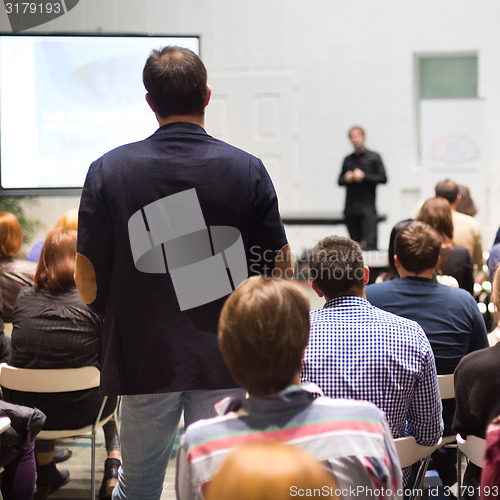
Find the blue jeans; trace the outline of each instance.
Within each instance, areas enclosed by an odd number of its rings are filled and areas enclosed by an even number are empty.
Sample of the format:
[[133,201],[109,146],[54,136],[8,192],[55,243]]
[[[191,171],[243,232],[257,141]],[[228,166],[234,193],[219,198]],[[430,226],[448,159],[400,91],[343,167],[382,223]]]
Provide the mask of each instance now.
[[206,390],[127,396],[122,396],[120,438],[121,444],[122,464],[119,470],[119,482],[113,492],[113,500],[159,500],[161,495],[166,468],[170,457],[181,415],[184,409],[185,426],[200,419],[216,416],[214,405],[223,398],[229,396],[244,396],[246,392],[241,389],[225,389],[223,390]]

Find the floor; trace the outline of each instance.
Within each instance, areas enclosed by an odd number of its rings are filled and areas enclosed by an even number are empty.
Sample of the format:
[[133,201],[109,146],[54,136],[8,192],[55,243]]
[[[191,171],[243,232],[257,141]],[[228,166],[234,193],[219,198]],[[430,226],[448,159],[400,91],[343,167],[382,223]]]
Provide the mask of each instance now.
[[[90,500],[91,495],[90,486],[91,466],[90,468],[91,452],[89,440],[83,439],[69,439],[58,441],[58,445],[71,449],[73,453],[72,457],[67,461],[57,465],[59,469],[66,469],[70,471],[70,481],[49,497],[50,500]],[[175,500],[175,450],[167,468],[161,500]],[[100,430],[97,437],[96,460],[96,495],[98,493],[104,470],[104,463],[106,455],[102,430]]]

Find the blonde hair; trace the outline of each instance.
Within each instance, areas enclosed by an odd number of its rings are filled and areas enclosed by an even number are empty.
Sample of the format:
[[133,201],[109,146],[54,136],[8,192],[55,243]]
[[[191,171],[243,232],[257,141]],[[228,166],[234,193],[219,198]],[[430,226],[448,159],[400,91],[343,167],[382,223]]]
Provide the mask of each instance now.
[[310,490],[323,498],[338,498],[336,491],[337,487],[334,478],[324,465],[317,461],[305,450],[297,447],[275,442],[276,443],[253,443],[242,446],[231,453],[224,461],[219,471],[208,485],[207,490],[206,500],[283,500],[292,498],[302,491]]
[[275,394],[291,384],[296,374],[300,372],[302,355],[309,341],[309,300],[300,286],[288,280],[255,276],[248,279],[230,295],[221,312],[218,331],[220,349],[224,359],[235,381],[253,395]]
[[78,228],[78,209],[70,209],[59,219],[55,226],[55,227],[59,228],[63,228],[77,230]]

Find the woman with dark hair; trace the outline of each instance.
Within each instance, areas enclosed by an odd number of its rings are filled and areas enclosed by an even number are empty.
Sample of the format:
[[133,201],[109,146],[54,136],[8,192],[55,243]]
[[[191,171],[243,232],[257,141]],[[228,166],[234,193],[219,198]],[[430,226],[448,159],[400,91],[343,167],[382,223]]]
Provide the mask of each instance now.
[[[13,314],[12,351],[10,365],[21,368],[50,369],[75,368],[85,366],[98,366],[102,320],[86,306],[79,296],[73,278],[74,273],[77,235],[75,230],[56,228],[48,232],[36,271],[34,287],[20,291]],[[40,394],[4,390],[5,398],[15,403],[40,408],[48,418],[43,429],[78,428],[89,424],[94,421],[102,401],[97,389],[77,393]],[[35,449],[37,464],[37,496],[46,496],[69,480],[69,471],[58,471],[54,462],[54,441],[37,440]],[[108,456],[105,475],[100,493],[100,498],[110,498],[112,489],[117,480],[117,473],[121,458],[115,420],[111,420],[103,426]],[[103,418],[111,414],[116,406],[116,398],[109,398],[103,414]]]
[[453,224],[450,204],[446,199],[438,197],[434,197],[429,199],[423,204],[416,219],[426,223],[438,231],[442,240],[442,244],[438,266],[440,274],[453,276],[457,280],[459,287],[469,291],[472,295],[474,282],[473,273],[473,265],[469,251],[466,248],[453,244]]
[[377,282],[388,281],[399,278],[399,275],[395,265],[394,256],[394,243],[396,236],[400,230],[407,226],[411,222],[415,219],[406,219],[396,223],[396,224],[391,231],[389,243],[388,256],[388,269],[377,278]]

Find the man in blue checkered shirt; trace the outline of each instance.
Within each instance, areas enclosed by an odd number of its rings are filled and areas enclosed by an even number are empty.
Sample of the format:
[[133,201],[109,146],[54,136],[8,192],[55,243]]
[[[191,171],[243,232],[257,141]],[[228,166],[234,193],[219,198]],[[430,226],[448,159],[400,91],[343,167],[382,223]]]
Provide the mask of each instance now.
[[443,432],[442,408],[433,353],[427,337],[421,327],[415,322],[378,309],[368,302],[365,295],[365,285],[368,281],[370,271],[364,265],[361,250],[358,244],[349,239],[330,235],[315,246],[309,258],[312,287],[319,296],[326,299],[325,307],[310,312],[311,331],[309,344],[305,352],[301,380],[315,382],[328,397],[361,399],[372,402],[384,411],[394,438],[412,435],[420,445],[431,446],[438,442]]
[[[452,374],[459,362],[467,354],[488,347],[487,332],[483,318],[472,295],[466,291],[441,284],[433,279],[434,268],[439,268],[440,253],[442,241],[437,231],[423,222],[413,221],[398,232],[394,242],[394,262],[401,278],[369,286],[366,290],[366,295],[370,303],[387,311],[415,321],[423,328],[433,350],[438,374]],[[445,448],[437,451],[433,454],[433,465],[439,473],[442,483],[449,487],[456,482],[456,454],[453,449]],[[454,435],[451,426],[455,409],[455,399],[443,401],[444,436]]]

